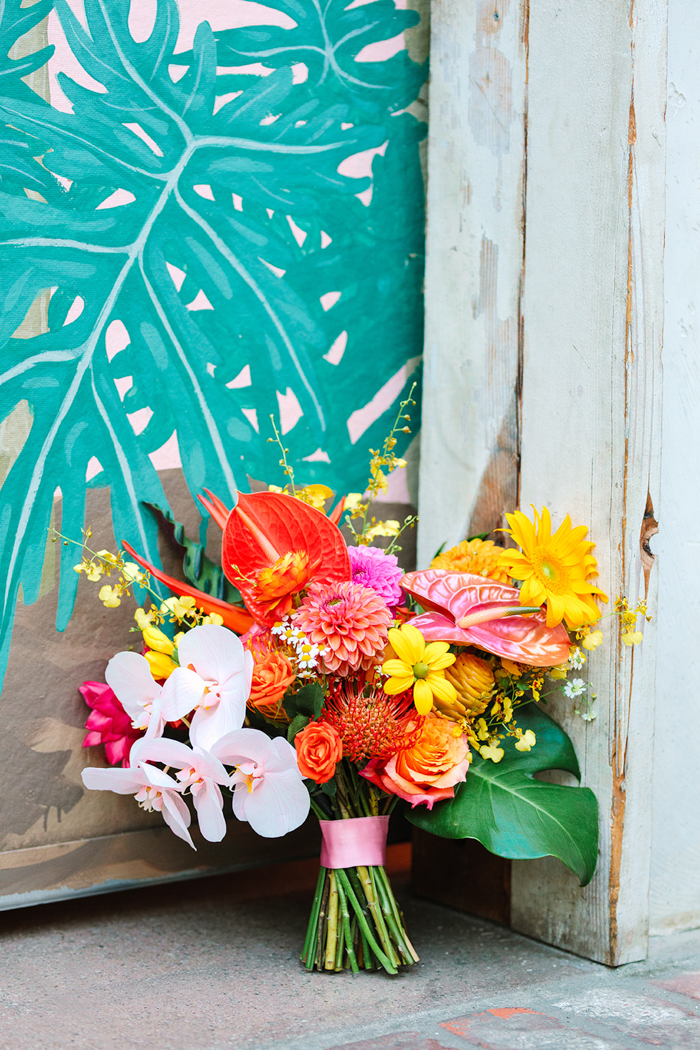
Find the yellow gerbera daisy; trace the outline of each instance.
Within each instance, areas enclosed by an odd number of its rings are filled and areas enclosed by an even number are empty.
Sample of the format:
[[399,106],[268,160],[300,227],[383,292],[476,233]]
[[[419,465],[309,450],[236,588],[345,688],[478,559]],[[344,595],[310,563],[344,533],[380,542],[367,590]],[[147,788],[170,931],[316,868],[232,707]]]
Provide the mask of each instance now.
[[503,569],[499,567],[499,559],[502,549],[492,541],[475,538],[463,541],[446,551],[436,556],[431,563],[431,568],[479,575],[507,583],[509,579],[508,573]]
[[584,540],[588,530],[585,525],[572,528],[569,515],[552,536],[550,512],[544,507],[540,516],[533,506],[535,521],[531,522],[521,511],[505,515],[511,529],[506,529],[523,551],[505,550],[500,557],[500,566],[507,571],[513,579],[522,581],[520,603],[528,606],[547,605],[547,626],[552,627],[564,621],[572,629],[595,622],[601,615],[594,596],[607,603],[607,595],[589,582],[590,578],[598,575],[597,562],[591,552],[596,544]]
[[409,624],[405,624],[400,628],[389,629],[388,638],[397,658],[387,660],[382,667],[382,671],[390,676],[384,685],[384,691],[390,695],[396,695],[413,687],[415,707],[420,714],[425,715],[432,709],[434,696],[446,703],[454,703],[457,698],[456,688],[445,677],[445,669],[453,664],[456,658],[448,652],[450,643],[440,641],[427,644],[421,632]]

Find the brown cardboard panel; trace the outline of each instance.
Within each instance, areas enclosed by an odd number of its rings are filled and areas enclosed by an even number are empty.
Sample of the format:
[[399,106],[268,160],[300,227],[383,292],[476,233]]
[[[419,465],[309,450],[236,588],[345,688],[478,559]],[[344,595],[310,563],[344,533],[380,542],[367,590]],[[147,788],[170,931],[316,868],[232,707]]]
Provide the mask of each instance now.
[[58,899],[107,892],[117,889],[219,873],[317,856],[320,848],[320,833],[316,818],[310,818],[303,827],[280,839],[263,839],[256,835],[247,824],[232,820],[222,843],[208,843],[194,830],[195,852],[165,826],[11,851],[0,854],[0,911]]

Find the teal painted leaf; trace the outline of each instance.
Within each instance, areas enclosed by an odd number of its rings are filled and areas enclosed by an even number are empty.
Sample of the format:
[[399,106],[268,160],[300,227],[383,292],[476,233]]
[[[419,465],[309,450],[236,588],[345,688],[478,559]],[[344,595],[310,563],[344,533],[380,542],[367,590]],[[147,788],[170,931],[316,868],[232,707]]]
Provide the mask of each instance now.
[[598,850],[598,810],[596,798],[591,789],[551,784],[534,779],[534,773],[552,769],[565,770],[580,779],[580,771],[571,741],[559,725],[534,704],[517,713],[518,726],[535,731],[537,742],[531,752],[516,752],[514,738],[507,738],[501,744],[506,753],[498,765],[475,755],[465,783],[456,787],[454,799],[437,803],[431,812],[421,806],[406,812],[409,821],[422,829],[445,838],[475,838],[491,852],[510,859],[531,859],[550,855],[558,858],[577,875],[584,886],[591,880],[596,867]]
[[356,61],[364,49],[391,39],[418,23],[419,17],[415,11],[397,9],[393,0],[376,0],[370,5],[352,7],[344,0],[276,0],[273,6],[288,17],[285,26],[250,26],[226,30],[216,33],[222,64],[238,67],[259,62],[274,69],[302,62],[308,69],[307,87],[310,92],[349,101],[359,112],[394,112],[404,108],[414,101],[427,74],[427,68],[411,61],[405,49],[383,61]]
[[[205,22],[199,26],[189,55],[175,54],[179,26],[176,0],[160,0],[152,35],[138,43],[129,34],[127,0],[85,0],[86,30],[64,0],[54,9],[75,58],[102,90],[88,90],[61,73],[58,81],[74,112],[58,111],[29,90],[20,78],[49,57],[45,49],[22,68],[0,58],[0,129],[8,147],[0,160],[0,419],[26,402],[32,428],[0,492],[0,543],[5,574],[0,625],[5,657],[18,588],[27,604],[38,596],[47,527],[55,500],[60,502],[62,533],[79,538],[88,487],[110,487],[115,531],[157,565],[156,523],[143,504],[168,505],[154,464],[179,458],[191,492],[211,488],[231,506],[249,476],[279,481],[278,451],[267,443],[269,415],[281,416],[303,479],[356,491],[365,479],[368,446],[380,441],[416,369],[422,342],[421,291],[423,248],[422,187],[417,147],[426,130],[410,114],[388,115],[398,107],[396,89],[375,92],[358,119],[357,93],[340,89],[342,78],[308,89],[282,61],[265,77],[216,72],[231,62]],[[367,42],[388,37],[413,18],[381,1],[352,14],[354,28],[368,23]],[[17,36],[52,6],[43,1],[30,9],[8,0],[0,11],[1,55],[7,55]],[[57,624],[62,630],[71,615],[77,582],[74,549],[63,547]],[[26,340],[13,335],[37,300],[49,297],[47,331]],[[375,71],[387,80],[408,76],[413,94],[419,69],[404,56]],[[349,157],[376,150],[370,175],[341,174]],[[177,81],[168,69],[186,63],[188,69]],[[337,52],[353,62],[351,47]],[[15,174],[1,169],[9,157]]]

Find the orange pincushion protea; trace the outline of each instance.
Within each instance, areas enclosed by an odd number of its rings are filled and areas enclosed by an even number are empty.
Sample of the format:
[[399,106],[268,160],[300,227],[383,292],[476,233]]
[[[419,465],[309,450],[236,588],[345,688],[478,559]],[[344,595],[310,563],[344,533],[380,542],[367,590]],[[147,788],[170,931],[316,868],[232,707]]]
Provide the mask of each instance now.
[[312,584],[294,616],[294,624],[303,631],[312,644],[325,647],[323,661],[326,671],[342,676],[361,670],[368,670],[380,660],[387,640],[387,634],[392,618],[384,600],[373,590],[351,582]]
[[508,584],[510,578],[506,570],[498,565],[503,548],[498,546],[492,541],[475,538],[467,541],[463,541],[446,551],[436,556],[431,563],[431,568],[472,574],[494,579]]
[[414,709],[411,692],[389,697],[381,688],[363,685],[362,681],[346,680],[342,682],[336,682],[325,705],[322,716],[323,720],[333,726],[343,742],[343,755],[355,763],[367,759],[387,759],[401,749],[410,748],[414,745],[420,733],[424,719]]

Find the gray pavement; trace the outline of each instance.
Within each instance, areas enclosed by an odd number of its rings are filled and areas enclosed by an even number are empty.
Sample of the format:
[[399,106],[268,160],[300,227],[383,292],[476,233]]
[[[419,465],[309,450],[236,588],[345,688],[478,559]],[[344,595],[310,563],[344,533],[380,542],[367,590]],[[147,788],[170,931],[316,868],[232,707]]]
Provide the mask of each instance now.
[[650,961],[612,970],[531,941],[501,927],[412,897],[403,878],[394,879],[421,962],[395,978],[374,974],[306,974],[298,960],[311,894],[297,888],[307,877],[297,865],[282,869],[289,892],[279,896],[279,885],[254,872],[61,903],[0,915],[0,1049],[7,1050],[270,1050],[434,1050],[481,1047],[490,1050],[637,1050],[650,1047],[700,1049],[700,930],[653,941]]

